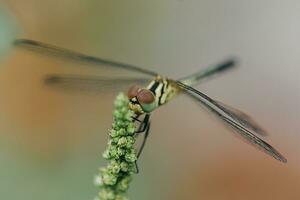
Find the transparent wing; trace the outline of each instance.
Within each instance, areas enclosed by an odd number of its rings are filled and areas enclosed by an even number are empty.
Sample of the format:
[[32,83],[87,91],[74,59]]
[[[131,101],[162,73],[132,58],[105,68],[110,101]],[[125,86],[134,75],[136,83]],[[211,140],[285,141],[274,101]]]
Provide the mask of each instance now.
[[121,77],[117,77],[111,78],[99,76],[81,75],[72,75],[54,74],[50,74],[52,75],[47,75],[45,79],[45,84],[51,86],[58,87],[58,88],[75,90],[90,91],[100,91],[104,92],[109,91],[120,91],[128,88],[129,85],[137,84],[142,86],[148,83],[149,83],[150,79],[139,78],[135,78],[127,77],[129,78]]
[[231,58],[230,58],[219,64],[212,66],[189,75],[178,80],[181,82],[187,85],[192,86],[197,84],[205,79],[213,77],[218,74],[221,74],[232,69],[236,66],[237,61],[235,59]]
[[81,62],[85,64],[91,65],[99,67],[108,67],[118,69],[122,69],[126,70],[140,73],[146,75],[153,76],[151,77],[158,75],[155,72],[145,69],[132,65],[113,61],[104,59],[97,57],[90,56],[70,50],[66,49],[40,42],[32,40],[26,39],[18,39],[14,41],[14,46],[20,48],[24,49],[38,53],[44,54],[50,56],[54,56],[55,58],[60,57],[58,58],[66,59],[72,61]]
[[235,120],[226,109],[225,109],[216,101],[206,95],[190,86],[184,84],[178,81],[177,80],[177,85],[181,88],[182,88],[184,92],[198,101],[203,105],[209,110],[221,119],[226,124],[233,128],[238,133],[246,140],[256,147],[265,152],[276,159],[284,163],[288,162],[287,161],[278,151],[266,142],[257,136],[241,123],[238,121],[243,121],[241,120]]
[[[187,85],[192,86],[202,81],[203,80],[211,77],[228,71],[233,69],[236,65],[237,61],[235,59],[231,58],[232,59],[228,59],[221,63],[217,65],[213,66],[192,74],[179,80],[181,82]],[[241,124],[255,132],[260,135],[264,136],[268,135],[266,131],[247,114],[237,109],[220,102],[218,102],[219,106],[229,114],[230,116]]]
[[[50,86],[57,86],[61,88],[76,89],[88,91],[86,90],[97,90],[95,91],[104,90],[112,90],[124,86],[123,89],[130,84],[137,84],[144,85],[148,82],[150,82],[150,79],[142,78],[111,78],[95,76],[70,75],[69,75],[53,74],[47,76],[45,80],[46,84]],[[235,64],[235,60],[229,59],[224,62],[215,66],[209,67],[193,74],[185,78],[179,80],[188,83],[199,83],[202,79],[206,79],[217,74],[220,74],[232,68]]]
[[266,136],[269,135],[266,130],[259,125],[253,118],[244,112],[230,106],[218,101],[218,105],[222,108],[222,110],[226,111],[227,114],[231,116],[230,117],[237,121],[244,126],[249,129],[262,136]]
[[[237,61],[235,59],[231,58],[232,59],[228,59],[221,63],[214,66],[209,67],[198,72],[192,74],[186,77],[179,79],[179,81],[187,85],[192,86],[197,84],[205,79],[210,78],[228,71],[233,69],[236,65]],[[246,127],[254,131],[258,134],[262,136],[266,136],[268,135],[266,131],[247,114],[237,109],[220,102],[217,103],[222,107],[223,111],[224,110],[234,119]]]

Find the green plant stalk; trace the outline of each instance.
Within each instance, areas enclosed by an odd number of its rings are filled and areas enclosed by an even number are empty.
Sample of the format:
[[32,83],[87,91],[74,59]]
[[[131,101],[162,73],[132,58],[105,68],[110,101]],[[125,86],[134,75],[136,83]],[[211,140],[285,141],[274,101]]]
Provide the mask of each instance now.
[[108,167],[103,167],[99,169],[99,174],[95,178],[95,184],[100,190],[95,200],[129,200],[126,194],[129,187],[129,183],[132,181],[132,176],[135,172],[135,161],[137,160],[137,156],[136,151],[134,147],[135,139],[135,135],[134,135],[136,127],[131,117],[135,114],[128,107],[129,99],[121,92],[117,97],[114,103],[115,109],[113,114],[113,118],[114,118],[111,130],[109,130],[109,137],[108,146],[104,153],[103,152],[103,157],[109,161]]

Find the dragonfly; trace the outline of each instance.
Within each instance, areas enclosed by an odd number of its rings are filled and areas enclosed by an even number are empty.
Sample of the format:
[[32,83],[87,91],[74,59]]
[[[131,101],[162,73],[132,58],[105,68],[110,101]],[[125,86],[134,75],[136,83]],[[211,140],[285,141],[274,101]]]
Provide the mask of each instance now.
[[[46,84],[53,86],[58,86],[62,87],[67,85],[80,86],[87,88],[92,87],[100,88],[115,85],[131,85],[127,93],[129,101],[129,107],[135,114],[133,120],[140,123],[135,133],[138,135],[143,133],[144,135],[142,143],[138,151],[137,156],[139,158],[148,138],[151,124],[151,113],[167,103],[180,94],[183,94],[190,97],[194,100],[202,105],[210,112],[216,116],[222,122],[229,127],[251,145],[266,153],[281,162],[286,163],[287,159],[278,151],[264,140],[262,138],[268,134],[254,119],[244,112],[223,103],[212,98],[195,88],[196,85],[204,80],[234,68],[236,65],[236,60],[231,58],[223,62],[201,70],[188,76],[178,79],[173,79],[162,75],[154,71],[133,65],[100,58],[88,55],[52,45],[41,42],[28,39],[18,39],[13,42],[15,47],[24,50],[70,61],[80,62],[84,65],[89,65],[101,68],[105,67],[109,69],[124,70],[130,73],[138,73],[148,78],[132,77],[108,77],[80,75],[60,74],[50,74],[45,79]],[[139,84],[144,84],[144,87],[139,86]]]

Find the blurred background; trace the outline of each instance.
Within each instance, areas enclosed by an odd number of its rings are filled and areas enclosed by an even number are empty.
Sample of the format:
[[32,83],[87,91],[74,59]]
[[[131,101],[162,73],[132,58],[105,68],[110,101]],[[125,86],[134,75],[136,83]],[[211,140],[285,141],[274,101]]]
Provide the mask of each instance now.
[[155,112],[152,119],[151,135],[139,163],[141,173],[135,176],[129,192],[131,199],[159,199],[163,200],[196,199],[216,200],[285,199],[300,199],[300,141],[299,128],[300,108],[297,104],[300,100],[300,67],[300,40],[300,1],[255,0],[251,1],[231,0],[226,1],[196,0],[139,1],[65,0],[2,0],[0,4],[0,59],[1,63],[0,84],[0,199],[47,200],[74,200],[93,199],[98,190],[93,185],[93,177],[98,167],[107,165],[101,156],[105,148],[112,119],[113,102],[116,92],[85,91],[66,91],[49,88],[43,84],[43,78],[50,73],[65,73],[102,75],[96,69],[63,62],[36,54],[30,54],[13,48],[11,44],[15,38],[27,38],[45,42],[100,57],[141,66],[175,78],[181,77],[221,61],[231,55],[240,59],[239,68],[201,84],[197,88],[215,98],[249,113],[271,133],[266,139],[288,158],[288,164],[280,163],[237,138],[227,129],[188,98],[181,96]]

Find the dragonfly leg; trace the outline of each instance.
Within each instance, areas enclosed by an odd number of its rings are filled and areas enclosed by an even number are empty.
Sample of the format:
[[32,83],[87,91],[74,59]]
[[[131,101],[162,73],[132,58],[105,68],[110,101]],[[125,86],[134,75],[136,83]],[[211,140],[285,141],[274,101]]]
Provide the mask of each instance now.
[[133,117],[134,121],[136,121],[140,123],[140,124],[136,131],[135,130],[136,137],[138,133],[139,134],[145,132],[146,129],[150,119],[150,114],[146,114],[143,120],[138,119],[138,117]]
[[141,146],[140,147],[138,151],[137,158],[139,158],[145,146],[147,139],[149,135],[150,128],[151,122],[148,122],[148,123],[145,130],[144,135],[143,141]]
[[136,170],[135,173],[138,174],[139,172],[139,168],[136,160],[135,162],[135,166]]
[[[146,128],[144,132],[144,136],[142,144],[139,149],[137,155],[138,160],[145,146],[147,139],[149,135],[150,127],[151,123],[149,123],[151,122],[147,123]],[[139,173],[139,170],[137,161],[135,161],[136,173]]]
[[[144,133],[144,136],[143,141],[139,149],[137,154],[137,158],[139,158],[143,150],[146,143],[147,138],[148,138],[150,127],[150,116],[151,115],[147,114],[146,115],[142,121],[137,118],[134,119],[134,120],[139,122],[140,123],[139,128],[138,126],[136,133],[135,131],[136,137],[139,134]],[[136,172],[134,173],[139,173],[139,170],[138,165],[136,160],[135,162]]]
[[140,115],[139,115],[132,117],[133,121],[136,121],[142,123],[142,121],[138,119]]

